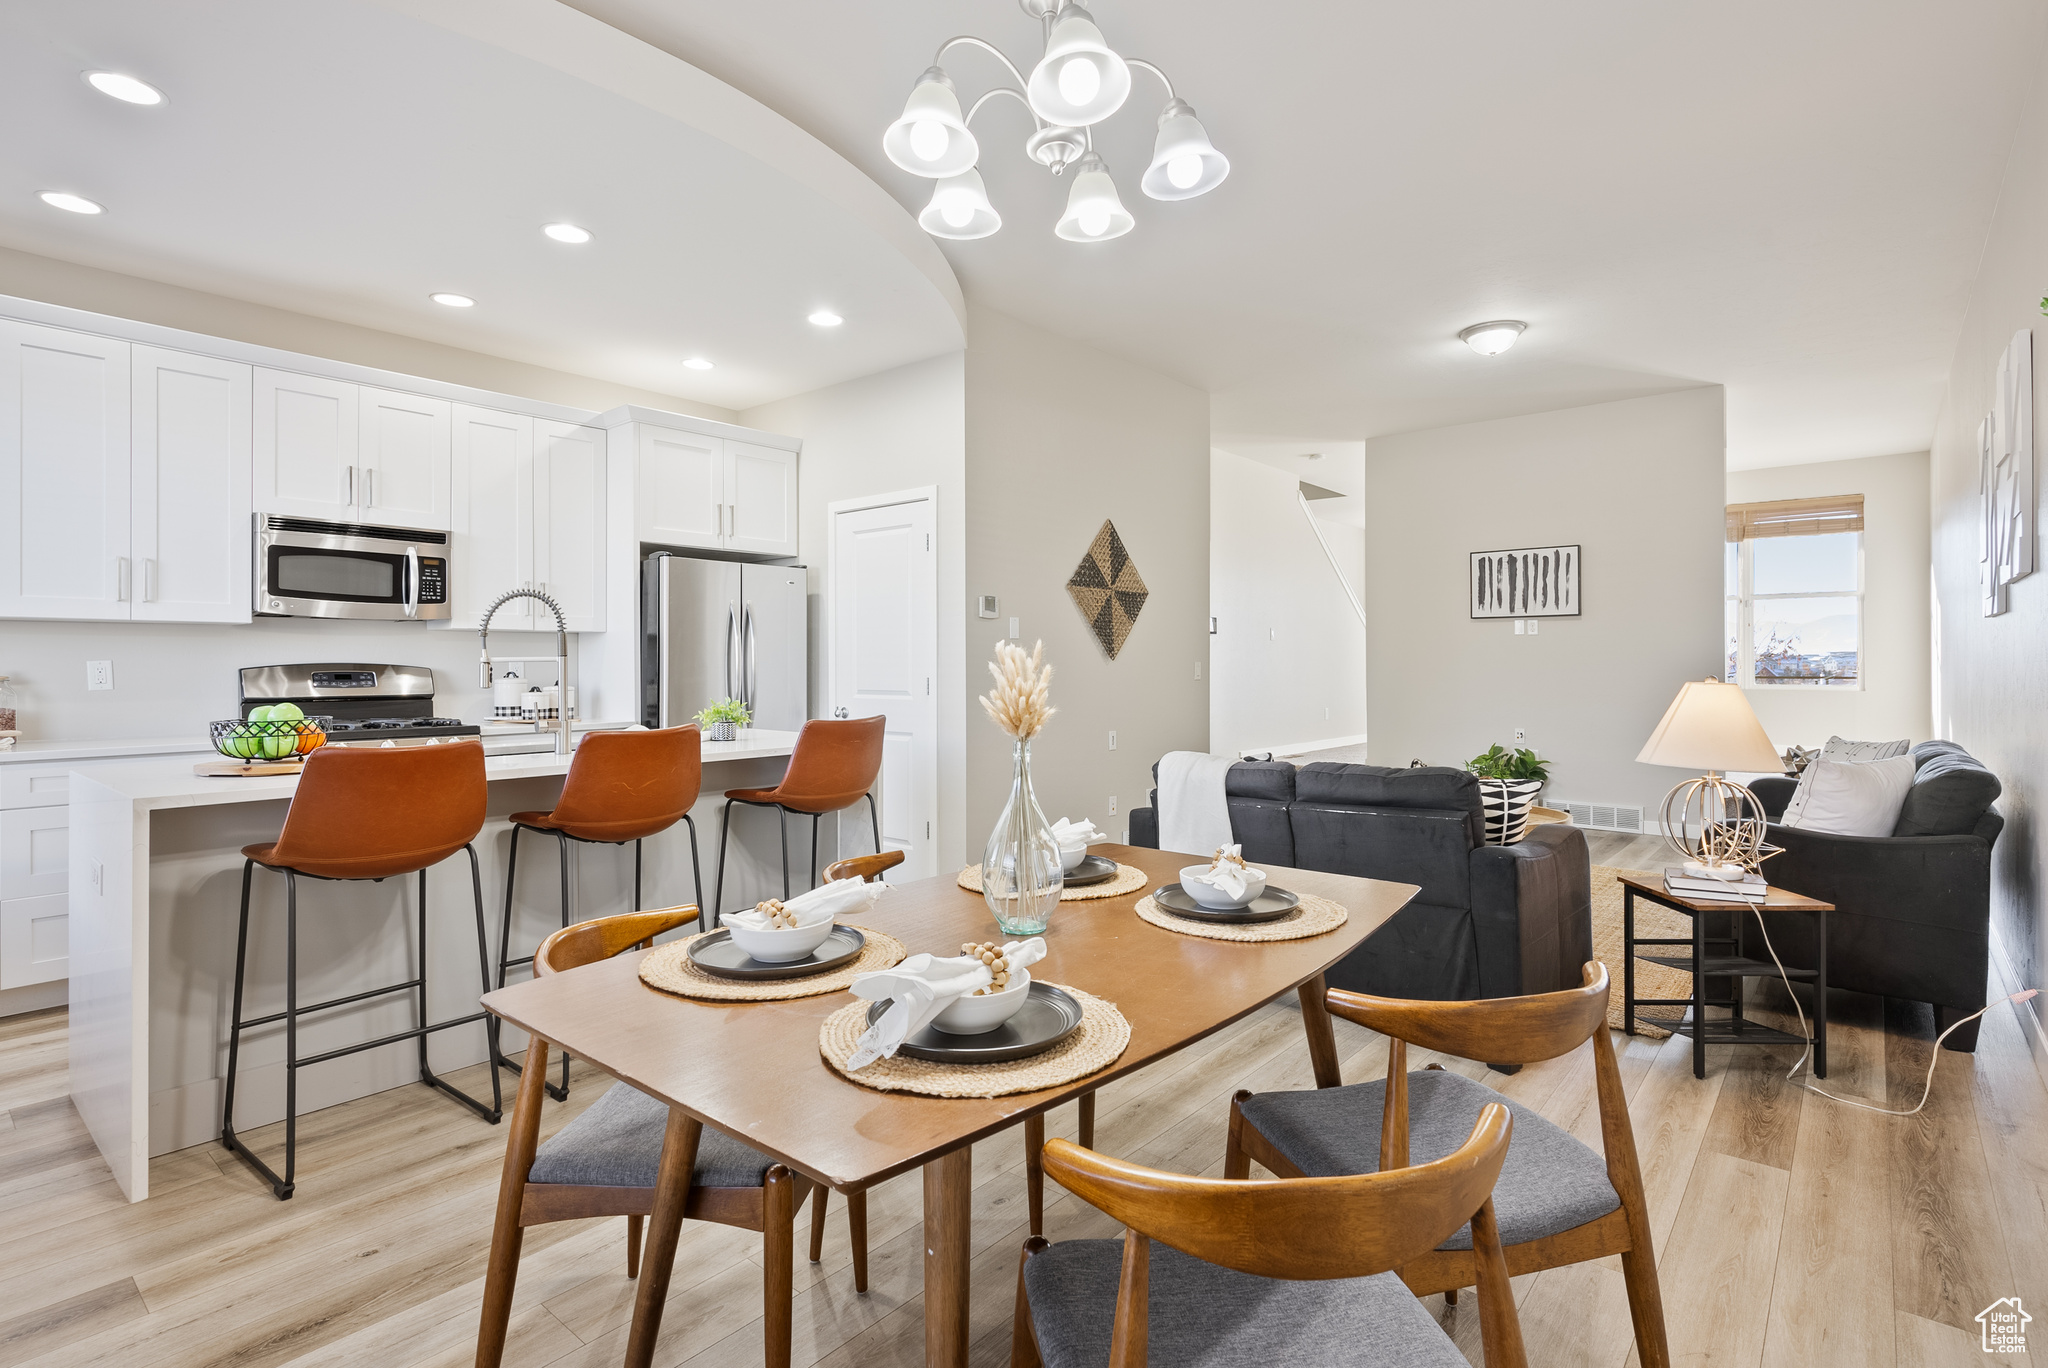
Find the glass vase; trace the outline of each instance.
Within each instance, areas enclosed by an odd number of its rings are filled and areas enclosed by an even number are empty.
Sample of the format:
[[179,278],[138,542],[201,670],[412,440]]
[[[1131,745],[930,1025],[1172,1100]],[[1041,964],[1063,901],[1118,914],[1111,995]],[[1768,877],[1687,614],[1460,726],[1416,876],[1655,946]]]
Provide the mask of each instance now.
[[1035,936],[1045,932],[1063,886],[1062,855],[1052,829],[1035,799],[1031,781],[1029,740],[1015,742],[1013,780],[1009,797],[989,839],[982,864],[983,895],[1001,930],[1009,936]]

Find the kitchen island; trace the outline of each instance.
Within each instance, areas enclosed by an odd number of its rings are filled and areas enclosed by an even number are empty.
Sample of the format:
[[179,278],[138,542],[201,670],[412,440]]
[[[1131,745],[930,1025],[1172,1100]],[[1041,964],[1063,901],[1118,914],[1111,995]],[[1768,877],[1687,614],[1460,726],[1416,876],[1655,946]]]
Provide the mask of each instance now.
[[[149,1157],[218,1139],[244,845],[276,839],[298,776],[198,777],[190,753],[70,773],[70,1091],[77,1110],[131,1202],[147,1198]],[[299,952],[301,1001],[315,1001],[413,977],[416,879],[318,883],[302,888]],[[468,862],[458,855],[429,873],[429,996],[433,1021],[467,1014],[480,996]],[[511,813],[552,807],[571,757],[528,753],[487,758],[488,818],[476,843],[495,965]],[[695,809],[706,901],[713,895],[723,790],[778,782],[796,733],[755,730],[732,742],[705,742],[703,792]],[[299,1079],[299,1115],[416,1080],[418,1047],[408,1039],[310,1068]],[[253,884],[245,1019],[282,1009],[285,880],[259,869]],[[781,892],[780,845],[773,811],[736,808],[724,890],[728,908]],[[561,922],[559,864],[552,837],[524,838],[511,938],[514,953],[526,953]],[[245,1134],[284,1115],[282,1024],[244,1032],[237,1092],[237,1129]],[[570,843],[571,920],[628,910],[634,877],[632,848]],[[302,1055],[411,1027],[415,995],[395,994],[300,1018]],[[688,827],[682,823],[646,843],[643,903],[651,908],[694,902]],[[431,1065],[440,1074],[487,1058],[486,1032],[478,1023],[430,1036]],[[808,886],[806,840],[791,855],[794,887]],[[870,849],[865,821],[849,825],[849,842]],[[524,1037],[508,1028],[504,1049],[522,1050]],[[820,859],[834,859],[835,837],[828,832]]]

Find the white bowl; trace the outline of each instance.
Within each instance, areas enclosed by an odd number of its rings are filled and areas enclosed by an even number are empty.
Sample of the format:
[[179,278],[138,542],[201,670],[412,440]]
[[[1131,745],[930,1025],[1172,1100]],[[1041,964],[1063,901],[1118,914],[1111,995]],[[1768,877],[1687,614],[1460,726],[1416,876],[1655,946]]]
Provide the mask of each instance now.
[[724,922],[734,943],[753,959],[767,963],[781,963],[799,960],[809,955],[831,935],[834,925],[830,919],[812,926],[758,930],[746,928],[731,920]]
[[948,1034],[965,1036],[982,1034],[997,1029],[1024,1006],[1030,983],[1029,970],[1019,970],[1012,974],[1010,985],[1000,993],[960,997],[943,1009],[931,1024],[935,1030]]
[[1246,869],[1246,891],[1242,897],[1233,898],[1204,879],[1212,865],[1187,866],[1180,871],[1180,887],[1202,907],[1217,910],[1231,910],[1245,907],[1263,893],[1268,877],[1262,870],[1251,868]]
[[1070,873],[1087,857],[1088,851],[1086,843],[1074,847],[1062,847],[1062,873]]

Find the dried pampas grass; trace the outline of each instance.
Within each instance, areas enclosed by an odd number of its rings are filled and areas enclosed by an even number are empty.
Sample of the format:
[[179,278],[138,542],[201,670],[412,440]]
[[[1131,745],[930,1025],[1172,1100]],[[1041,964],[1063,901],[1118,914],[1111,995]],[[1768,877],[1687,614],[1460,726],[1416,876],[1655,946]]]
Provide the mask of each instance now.
[[1027,740],[1041,730],[1056,710],[1048,703],[1049,685],[1053,671],[1051,666],[1041,666],[1044,645],[1039,640],[1028,657],[1021,647],[1005,642],[997,643],[995,659],[987,666],[996,686],[979,700],[988,716],[1005,733],[1019,740]]

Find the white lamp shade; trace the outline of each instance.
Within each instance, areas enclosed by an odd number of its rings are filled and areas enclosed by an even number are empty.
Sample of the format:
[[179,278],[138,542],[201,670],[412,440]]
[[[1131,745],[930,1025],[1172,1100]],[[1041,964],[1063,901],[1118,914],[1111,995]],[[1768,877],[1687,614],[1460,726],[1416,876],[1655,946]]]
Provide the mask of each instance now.
[[[1046,52],[1029,77],[1026,94],[1033,110],[1048,123],[1069,127],[1085,127],[1106,118],[1120,108],[1130,92],[1132,82],[1128,64],[1107,45],[1088,11],[1078,4],[1067,4],[1060,12],[1048,37]],[[1093,68],[1091,73],[1067,68],[1074,61]]]
[[1190,105],[1176,98],[1168,103],[1159,120],[1159,129],[1152,162],[1140,181],[1143,192],[1151,198],[1168,201],[1189,199],[1207,192],[1223,181],[1229,172],[1229,161],[1215,149]]
[[1114,184],[1101,157],[1091,151],[1080,160],[1066,210],[1056,225],[1055,233],[1064,239],[1081,242],[1105,241],[1130,232],[1135,220],[1122,205]]
[[1686,682],[1636,759],[1640,762],[1699,771],[1783,772],[1783,763],[1739,686],[1712,680]]
[[978,143],[964,121],[959,102],[949,79],[939,67],[927,69],[906,102],[903,115],[886,130],[883,150],[898,167],[917,175],[938,179],[955,175],[974,167],[979,155]]
[[935,187],[933,197],[918,218],[919,225],[932,236],[965,241],[985,237],[999,231],[1002,221],[988,198],[983,181],[977,169],[970,169],[942,180]]

